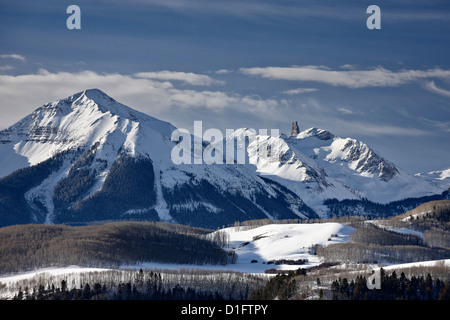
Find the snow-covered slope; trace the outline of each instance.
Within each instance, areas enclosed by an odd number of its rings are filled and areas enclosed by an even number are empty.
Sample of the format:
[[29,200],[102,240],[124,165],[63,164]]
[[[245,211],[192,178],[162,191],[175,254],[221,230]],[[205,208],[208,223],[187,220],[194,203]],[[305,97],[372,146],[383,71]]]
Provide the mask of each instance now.
[[[234,249],[238,256],[237,267],[251,263],[259,264],[259,268],[264,268],[268,269],[280,266],[270,265],[277,260],[298,260],[302,259],[306,262],[300,266],[304,267],[308,267],[316,265],[320,263],[319,258],[313,252],[315,245],[326,246],[333,243],[346,242],[350,241],[350,234],[354,228],[338,223],[315,223],[313,224],[271,224],[254,228],[238,227],[225,228],[220,231],[225,233],[229,238],[229,243],[228,248]],[[289,265],[282,263],[281,269],[291,268],[296,270],[300,265]]]

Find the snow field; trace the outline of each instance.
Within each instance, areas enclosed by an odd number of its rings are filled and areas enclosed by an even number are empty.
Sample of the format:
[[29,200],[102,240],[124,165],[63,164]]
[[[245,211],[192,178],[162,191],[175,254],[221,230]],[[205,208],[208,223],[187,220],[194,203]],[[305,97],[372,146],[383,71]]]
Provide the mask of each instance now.
[[[317,244],[324,246],[334,243],[343,242],[348,242],[350,239],[350,234],[354,228],[338,223],[315,223],[311,224],[272,224],[245,230],[249,227],[232,227],[223,229],[218,232],[225,232],[229,238],[229,243],[225,249],[234,249],[238,256],[236,266],[239,268],[254,269],[259,271],[272,268],[283,269],[297,269],[300,267],[309,267],[320,263],[318,257],[311,252],[311,248]],[[267,262],[281,259],[291,260],[306,259],[309,261],[303,265],[277,265],[267,264]]]

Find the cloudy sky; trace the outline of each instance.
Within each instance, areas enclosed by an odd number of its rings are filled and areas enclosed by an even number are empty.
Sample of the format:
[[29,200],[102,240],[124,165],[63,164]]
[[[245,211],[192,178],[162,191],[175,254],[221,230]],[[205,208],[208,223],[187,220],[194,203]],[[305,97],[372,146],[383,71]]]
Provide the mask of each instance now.
[[[41,105],[89,88],[99,88],[120,102],[182,128],[192,129],[194,120],[203,120],[203,128],[236,129],[242,127],[258,129],[276,129],[289,134],[291,121],[298,120],[301,129],[316,127],[326,129],[341,137],[351,137],[362,140],[406,171],[412,173],[450,168],[450,3],[446,0],[388,1],[336,0],[240,0],[176,0],[86,1],[44,0],[40,1],[6,0],[0,2],[0,129],[6,128]],[[66,26],[67,6],[77,4],[81,10],[81,30],[69,30]],[[366,26],[367,6],[377,4],[381,10],[381,30],[369,30]]]

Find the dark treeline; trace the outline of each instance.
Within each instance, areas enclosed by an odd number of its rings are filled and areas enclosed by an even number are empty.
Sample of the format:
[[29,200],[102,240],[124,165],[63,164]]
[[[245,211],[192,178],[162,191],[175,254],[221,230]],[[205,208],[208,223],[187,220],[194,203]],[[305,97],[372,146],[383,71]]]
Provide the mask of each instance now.
[[350,281],[346,278],[340,278],[334,281],[331,285],[331,291],[332,299],[345,300],[450,300],[450,283],[447,281],[441,281],[439,278],[433,279],[429,273],[427,276],[412,276],[409,278],[402,272],[399,277],[394,270],[389,276],[382,268],[380,272],[381,289],[368,289],[367,284],[367,280],[364,276],[359,276],[355,279]]
[[336,223],[340,223],[352,226],[353,225],[361,225],[364,220],[360,217],[345,216],[341,217],[321,218],[302,219],[298,218],[294,219],[278,219],[274,220],[266,218],[264,219],[258,219],[241,221],[237,221],[227,227],[233,227],[237,228],[241,230],[245,230],[254,228],[266,225],[275,224],[302,224],[325,223],[332,222]]
[[13,298],[13,300],[224,300],[224,297],[216,291],[204,292],[193,289],[189,287],[186,289],[177,284],[171,288],[165,289],[161,283],[161,275],[156,273],[152,273],[150,278],[144,285],[139,287],[134,282],[118,283],[115,290],[108,289],[105,285],[98,282],[93,284],[86,283],[80,288],[67,289],[67,284],[63,279],[59,287],[52,286],[46,288],[42,285],[35,289],[30,293],[27,287],[24,291],[20,290]]
[[172,274],[153,271],[113,271],[95,272],[80,280],[78,285],[72,285],[70,279],[64,278],[58,282],[56,278],[39,279],[39,281],[25,281],[18,288],[12,299],[17,300],[173,300],[248,300],[251,291],[265,286],[265,280],[259,277],[237,273],[223,272],[212,272],[192,271]]
[[37,290],[33,290],[31,294],[21,291],[14,296],[13,300],[224,300],[224,297],[217,292],[202,293],[190,288],[185,289],[178,285],[174,286],[172,289],[162,290],[158,288],[154,290],[148,286],[144,291],[140,290],[129,282],[118,284],[117,291],[111,292],[99,283],[96,283],[92,286],[87,283],[81,289],[74,288],[70,290],[64,289],[64,283],[61,284],[61,287],[53,287],[45,289],[42,285]]
[[0,273],[4,274],[30,270],[47,267],[61,267],[75,265],[90,267],[116,267],[122,265],[153,261],[166,263],[203,264],[216,264],[223,265],[235,261],[236,257],[232,252],[227,252],[214,242],[205,238],[202,232],[197,228],[170,226],[164,223],[156,222],[117,222],[101,225],[72,227],[61,225],[19,225],[0,228]]
[[266,284],[264,288],[262,288],[252,291],[249,298],[251,300],[288,300],[292,298],[296,291],[297,287],[296,276],[307,274],[305,270],[300,268],[295,271],[289,271],[288,273],[284,273],[278,274],[270,279]]

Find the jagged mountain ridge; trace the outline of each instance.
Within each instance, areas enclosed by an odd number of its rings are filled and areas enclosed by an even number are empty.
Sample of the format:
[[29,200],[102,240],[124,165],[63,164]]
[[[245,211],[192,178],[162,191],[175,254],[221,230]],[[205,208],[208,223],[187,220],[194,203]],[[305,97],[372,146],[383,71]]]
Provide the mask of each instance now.
[[[35,222],[42,223],[86,223],[109,220],[161,220],[212,228],[243,220],[265,218],[311,218],[336,213],[336,201],[333,208],[323,202],[330,199],[338,201],[356,201],[368,199],[377,202],[386,202],[441,193],[448,182],[444,178],[437,183],[430,180],[408,175],[363,143],[354,139],[342,139],[325,130],[314,128],[299,132],[298,127],[295,136],[266,136],[253,133],[245,129],[239,129],[225,139],[236,139],[235,148],[245,151],[248,163],[225,165],[187,164],[176,165],[169,159],[175,142],[171,141],[171,134],[176,128],[170,124],[134,110],[116,101],[99,90],[93,89],[77,93],[67,98],[46,104],[12,126],[0,132],[0,216],[0,225]],[[271,157],[261,157],[257,151],[263,142],[272,144]],[[364,204],[358,203],[357,214],[364,214]],[[253,135],[253,142],[246,144],[243,139]]]
[[[151,117],[124,106],[97,89],[91,89],[42,106],[14,125],[0,132],[1,172],[3,177],[0,181],[0,217],[8,224],[14,221],[8,211],[15,212],[14,203],[19,204],[21,214],[15,223],[85,223],[108,220],[149,220],[170,221],[205,227],[216,227],[242,220],[265,218],[308,218],[316,216],[314,211],[304,204],[298,196],[275,182],[265,179],[242,165],[210,166],[205,164],[197,165],[174,165],[170,158],[171,152],[175,144],[170,138],[175,127],[168,123]],[[20,188],[10,187],[19,184]]]
[[[328,131],[317,128],[312,128],[299,132],[297,122],[295,122],[295,135],[287,136],[283,134],[277,137],[259,134],[247,129],[237,130],[231,138],[235,138],[239,140],[238,148],[245,149],[249,162],[255,166],[258,173],[283,185],[297,194],[310,206],[323,217],[329,216],[330,208],[324,205],[324,201],[331,199],[340,201],[345,200],[361,200],[384,204],[400,201],[404,199],[437,195],[447,190],[450,185],[448,178],[432,179],[428,174],[426,179],[421,176],[409,175],[364,143],[355,139],[338,137]],[[258,151],[264,146],[270,144],[271,157],[262,157]],[[241,137],[251,137],[251,143],[246,145]],[[359,208],[354,214],[365,214]]]

